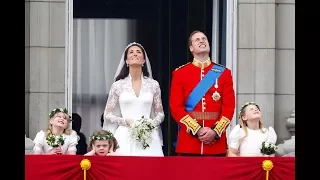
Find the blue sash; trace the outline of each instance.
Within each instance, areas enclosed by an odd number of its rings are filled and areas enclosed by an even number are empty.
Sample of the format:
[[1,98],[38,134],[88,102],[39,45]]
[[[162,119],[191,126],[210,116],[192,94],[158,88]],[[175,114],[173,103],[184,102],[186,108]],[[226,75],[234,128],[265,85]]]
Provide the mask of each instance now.
[[190,112],[191,111],[195,108],[198,103],[210,88],[216,81],[216,79],[218,79],[225,69],[225,67],[218,65],[214,64],[214,65],[212,68],[197,85],[190,94],[186,102],[186,111]]

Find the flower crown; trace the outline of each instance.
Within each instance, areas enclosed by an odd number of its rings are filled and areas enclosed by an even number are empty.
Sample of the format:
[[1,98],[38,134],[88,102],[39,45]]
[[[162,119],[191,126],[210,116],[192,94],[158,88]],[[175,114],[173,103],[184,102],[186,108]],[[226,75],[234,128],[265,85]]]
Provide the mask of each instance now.
[[94,134],[91,136],[89,138],[90,141],[97,140],[103,140],[112,139],[114,137],[112,133],[110,131],[106,131],[106,134]]
[[52,110],[49,114],[49,118],[52,118],[56,113],[60,112],[64,113],[68,115],[71,122],[71,117],[68,113],[68,110],[65,108],[56,108]]
[[239,119],[241,119],[241,113],[243,113],[246,107],[250,105],[255,105],[260,111],[260,107],[254,102],[248,102],[244,104],[241,108],[239,112]]

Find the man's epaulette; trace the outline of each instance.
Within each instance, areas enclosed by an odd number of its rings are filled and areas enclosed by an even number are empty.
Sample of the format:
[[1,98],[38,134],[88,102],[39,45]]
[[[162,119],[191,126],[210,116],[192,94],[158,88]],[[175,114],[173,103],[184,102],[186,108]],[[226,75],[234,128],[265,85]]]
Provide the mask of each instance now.
[[180,66],[179,67],[175,69],[175,71],[191,63],[192,62],[189,62],[185,64]]

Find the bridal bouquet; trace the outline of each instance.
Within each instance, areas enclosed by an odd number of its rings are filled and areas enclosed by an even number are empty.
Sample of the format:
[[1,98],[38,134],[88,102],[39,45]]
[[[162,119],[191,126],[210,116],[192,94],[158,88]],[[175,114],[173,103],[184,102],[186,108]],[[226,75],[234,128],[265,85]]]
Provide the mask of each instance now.
[[54,147],[58,147],[64,145],[64,139],[62,135],[58,136],[55,136],[51,134],[49,134],[46,138],[47,144],[50,146],[56,148]]
[[268,142],[264,141],[263,143],[262,141],[262,149],[261,147],[260,152],[264,155],[270,155],[275,154],[275,152],[277,148],[275,144]]
[[142,118],[138,120],[133,122],[130,127],[130,132],[131,138],[132,138],[140,143],[143,149],[145,149],[149,147],[152,140],[152,132],[155,128],[155,126],[152,120],[143,116],[142,117]]

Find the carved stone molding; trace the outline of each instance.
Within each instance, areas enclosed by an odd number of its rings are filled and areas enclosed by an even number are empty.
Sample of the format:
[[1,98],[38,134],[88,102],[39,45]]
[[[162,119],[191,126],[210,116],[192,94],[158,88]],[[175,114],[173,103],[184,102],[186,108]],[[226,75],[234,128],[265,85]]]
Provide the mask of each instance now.
[[284,140],[284,143],[282,143],[276,146],[278,147],[276,153],[279,156],[295,156],[295,111],[294,109],[292,113],[290,116],[287,120],[286,125],[286,127],[289,132],[291,136],[292,137],[288,140]]
[[295,110],[294,110],[291,115],[289,119],[288,120],[287,118],[286,127],[288,130],[291,136],[294,136],[295,134]]

